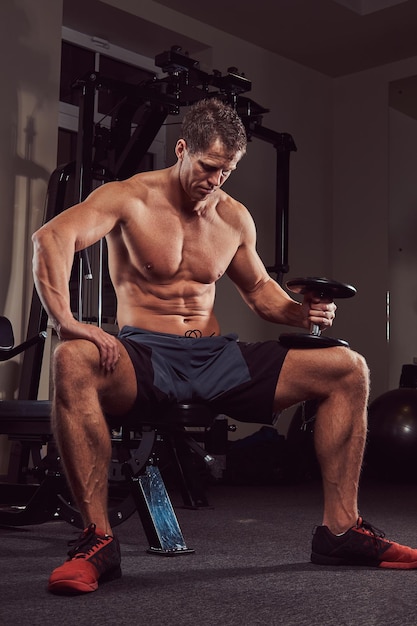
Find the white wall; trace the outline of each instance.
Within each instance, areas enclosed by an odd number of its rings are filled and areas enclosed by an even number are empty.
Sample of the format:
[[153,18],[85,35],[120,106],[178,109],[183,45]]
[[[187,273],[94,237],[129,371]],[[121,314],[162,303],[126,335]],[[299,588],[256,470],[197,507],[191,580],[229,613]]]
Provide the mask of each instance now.
[[393,386],[398,386],[399,372],[396,377],[396,385],[389,378],[389,350],[386,338],[386,295],[390,288],[390,260],[389,249],[390,231],[389,208],[390,145],[389,128],[388,86],[390,81],[417,74],[417,58],[334,80],[333,186],[333,231],[332,240],[334,273],[341,279],[353,283],[358,289],[358,296],[340,306],[337,326],[355,349],[364,354],[370,367],[372,380],[371,399],[379,396]]
[[[0,43],[3,88],[0,103],[0,188],[2,220],[0,251],[2,271],[0,277],[0,312],[12,318],[17,342],[26,334],[27,316],[32,290],[30,233],[42,222],[47,184],[51,171],[55,168],[56,158],[60,57],[61,2],[53,0],[12,0],[0,5],[0,20],[8,28],[3,28]],[[1,364],[0,377],[8,368],[8,364]]]
[[[62,0],[9,0],[0,4],[0,22],[3,26],[0,41],[0,57],[2,84],[2,95],[0,99],[0,188],[2,225],[0,231],[0,314],[9,316],[13,322],[17,342],[26,337],[27,317],[32,292],[31,251],[30,235],[41,222],[43,215],[47,182],[56,162],[56,153],[60,60],[60,33],[62,18]],[[19,357],[11,361],[0,364],[0,399],[12,398],[17,390],[19,376]],[[0,437],[0,474],[4,473],[7,447],[4,437]]]
[[393,109],[389,109],[389,143],[390,147],[389,190],[389,273],[390,295],[389,389],[398,387],[403,363],[412,363],[417,354],[417,184],[417,120]]

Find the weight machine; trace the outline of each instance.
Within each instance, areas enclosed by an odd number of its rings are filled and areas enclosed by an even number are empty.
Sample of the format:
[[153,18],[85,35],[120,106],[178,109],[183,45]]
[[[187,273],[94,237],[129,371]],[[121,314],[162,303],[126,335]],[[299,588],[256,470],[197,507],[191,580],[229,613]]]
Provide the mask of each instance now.
[[[276,149],[276,201],[275,264],[268,268],[280,284],[288,270],[288,231],[289,167],[290,153],[297,149],[291,135],[270,130],[262,125],[263,115],[269,111],[244,95],[251,90],[251,82],[234,67],[230,67],[225,76],[216,70],[209,74],[201,70],[197,61],[182,53],[180,48],[174,47],[156,56],[155,63],[167,76],[153,78],[139,85],[132,85],[91,72],[75,81],[73,88],[79,92],[79,123],[75,161],[58,167],[51,176],[48,187],[44,221],[48,221],[69,206],[84,200],[97,184],[128,178],[136,173],[140,162],[146,154],[160,129],[169,115],[178,115],[183,107],[189,106],[200,99],[214,97],[222,99],[235,108],[244,123],[249,141],[256,138],[271,144]],[[50,443],[51,435],[46,413],[47,405],[37,401],[44,346],[44,341],[38,341],[35,348],[24,352],[18,399],[13,409],[8,402],[6,419],[2,419],[0,406],[0,431],[12,437],[19,451],[12,451],[13,474],[21,483],[28,468],[30,453],[38,458],[39,444]],[[105,90],[117,95],[118,103],[108,115],[110,122],[109,127],[94,123],[94,100],[98,90]],[[32,299],[27,334],[28,338],[44,336],[47,326],[47,316],[34,289]],[[85,250],[77,256],[75,265],[80,289],[83,278],[91,278],[89,252]],[[25,418],[19,431],[19,420],[23,405]],[[55,469],[47,476],[50,485]]]

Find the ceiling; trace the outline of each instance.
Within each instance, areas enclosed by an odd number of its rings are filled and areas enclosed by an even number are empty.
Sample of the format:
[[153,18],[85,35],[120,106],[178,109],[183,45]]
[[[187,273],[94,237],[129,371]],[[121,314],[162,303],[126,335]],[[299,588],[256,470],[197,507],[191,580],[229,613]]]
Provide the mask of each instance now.
[[255,0],[211,0],[204,2],[193,0],[157,0],[158,3],[191,17],[332,77],[337,77],[408,58],[417,55],[417,0]]
[[[158,3],[238,37],[334,78],[417,56],[417,0],[255,0],[211,0],[207,3],[196,0],[154,0]],[[108,40],[115,44],[151,57],[175,44],[197,57],[202,43],[162,27],[151,28],[149,22],[132,16],[103,0],[64,0],[64,25]],[[417,77],[409,77],[390,84],[390,105],[417,120]]]

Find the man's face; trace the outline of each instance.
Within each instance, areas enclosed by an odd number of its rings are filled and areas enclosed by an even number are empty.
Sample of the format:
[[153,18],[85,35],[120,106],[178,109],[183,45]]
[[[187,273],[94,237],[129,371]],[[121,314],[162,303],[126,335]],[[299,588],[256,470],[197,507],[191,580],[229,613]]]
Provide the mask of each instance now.
[[180,161],[180,179],[183,188],[192,201],[201,201],[208,197],[221,187],[230,175],[236,168],[238,163],[244,154],[240,151],[234,154],[228,153],[221,141],[217,138],[206,151],[199,153],[192,154],[188,151],[186,142],[183,139],[178,141],[176,149],[177,156]]

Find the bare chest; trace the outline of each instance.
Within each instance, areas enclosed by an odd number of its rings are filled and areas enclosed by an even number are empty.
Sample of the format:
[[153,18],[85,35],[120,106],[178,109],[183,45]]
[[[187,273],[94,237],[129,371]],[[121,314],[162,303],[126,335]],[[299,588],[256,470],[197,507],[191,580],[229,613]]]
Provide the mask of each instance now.
[[220,219],[214,223],[199,220],[183,223],[175,219],[149,220],[140,225],[136,225],[129,230],[121,232],[113,241],[115,254],[112,255],[116,264],[118,259],[123,259],[132,269],[148,279],[160,283],[182,280],[188,280],[208,284],[215,282],[225,273],[239,245],[238,234]]

